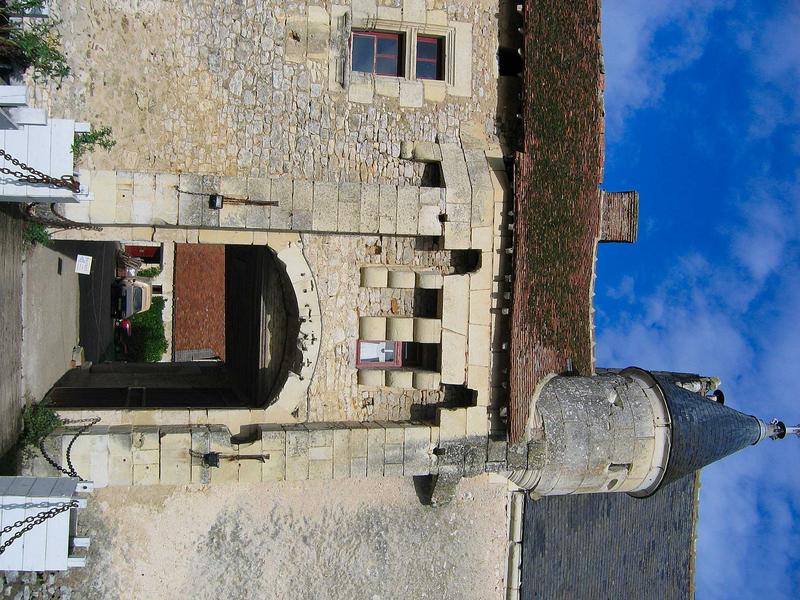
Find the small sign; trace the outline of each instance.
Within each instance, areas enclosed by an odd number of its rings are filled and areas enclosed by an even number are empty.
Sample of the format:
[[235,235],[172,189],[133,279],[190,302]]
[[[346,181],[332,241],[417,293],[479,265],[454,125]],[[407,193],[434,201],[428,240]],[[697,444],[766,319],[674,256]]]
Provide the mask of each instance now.
[[93,258],[92,256],[82,255],[78,254],[76,259],[75,272],[79,274],[85,274],[87,275],[91,273],[92,264]]

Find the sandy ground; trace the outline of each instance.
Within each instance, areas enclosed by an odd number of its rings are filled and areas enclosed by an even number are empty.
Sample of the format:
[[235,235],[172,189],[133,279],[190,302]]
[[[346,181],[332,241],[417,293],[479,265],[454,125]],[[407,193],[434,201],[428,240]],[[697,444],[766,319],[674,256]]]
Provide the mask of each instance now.
[[73,598],[113,600],[128,599],[258,600],[263,599],[363,600],[426,599],[502,599],[506,532],[506,486],[483,477],[462,481],[453,504],[436,510],[419,504],[410,479],[315,481],[209,487],[106,488],[95,492],[82,516],[82,527],[92,539],[87,568],[71,571],[65,582],[73,589]]
[[[23,317],[24,323],[22,348],[23,376],[23,390],[36,400],[40,400],[69,367],[73,348],[78,342],[79,289],[78,276],[75,272],[75,257],[63,254],[55,249],[36,245],[29,254],[25,262],[23,304]],[[59,274],[59,259],[62,265]]]

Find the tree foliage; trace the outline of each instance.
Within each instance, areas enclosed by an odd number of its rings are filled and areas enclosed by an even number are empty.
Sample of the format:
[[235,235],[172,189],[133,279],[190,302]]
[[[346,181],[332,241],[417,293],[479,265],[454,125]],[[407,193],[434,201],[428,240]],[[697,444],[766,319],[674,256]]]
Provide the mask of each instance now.
[[165,304],[163,297],[155,296],[152,301],[151,307],[147,311],[133,315],[131,319],[131,335],[128,345],[128,358],[133,361],[144,362],[159,362],[169,346],[164,333],[163,312]]
[[61,48],[61,38],[57,28],[59,22],[51,19],[33,19],[23,22],[9,19],[40,10],[43,5],[43,0],[18,0],[10,2],[3,2],[0,8],[0,58],[14,68],[23,69],[32,68],[33,80],[40,81],[52,78],[61,80],[71,72]]
[[152,266],[137,270],[136,276],[140,278],[153,278],[158,276],[161,272],[161,268],[157,266]]

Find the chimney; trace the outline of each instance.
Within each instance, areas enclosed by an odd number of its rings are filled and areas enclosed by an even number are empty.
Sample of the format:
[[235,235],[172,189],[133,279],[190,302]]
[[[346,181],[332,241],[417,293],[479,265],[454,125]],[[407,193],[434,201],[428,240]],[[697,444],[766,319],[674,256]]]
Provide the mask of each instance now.
[[601,190],[601,213],[600,242],[616,242],[633,243],[637,240],[638,224],[639,193],[635,191],[615,192],[609,192]]

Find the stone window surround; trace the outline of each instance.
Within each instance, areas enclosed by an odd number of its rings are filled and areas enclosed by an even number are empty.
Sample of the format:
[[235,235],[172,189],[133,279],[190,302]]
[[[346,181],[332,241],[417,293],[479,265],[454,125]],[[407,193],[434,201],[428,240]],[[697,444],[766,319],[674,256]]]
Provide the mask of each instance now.
[[[402,368],[402,362],[403,342],[390,340],[376,340],[358,339],[356,345],[356,365],[357,369],[375,369],[398,368]],[[362,343],[385,344],[393,344],[392,360],[376,361],[368,361],[361,358]]]
[[[353,19],[351,30],[347,32],[347,39],[350,40],[352,31],[374,31],[401,34],[405,47],[403,69],[404,76],[400,77],[377,75],[352,71],[350,44],[347,45],[347,54],[345,66],[346,71],[352,80],[361,81],[373,80],[376,76],[385,79],[408,80],[416,81],[416,46],[417,36],[440,38],[444,39],[443,48],[443,68],[444,74],[443,81],[449,86],[456,86],[456,72],[455,57],[456,31],[454,27],[372,18],[366,19]],[[418,81],[437,81],[421,79]]]
[[[429,102],[439,103],[451,98],[471,98],[473,63],[472,23],[448,20],[445,12],[441,10],[429,10],[414,14],[398,9],[378,7],[377,13],[361,10],[354,6],[334,5],[331,13],[329,67],[329,89],[334,93],[343,91],[347,93],[349,101],[364,104],[372,104],[374,95],[399,98],[401,107],[418,108]],[[406,73],[410,73],[416,54],[416,35],[420,35],[444,38],[443,49],[444,80],[420,79],[409,77],[373,76],[375,75],[351,72],[349,41],[352,29],[368,30],[372,29],[404,33],[413,45],[412,51],[408,53]],[[409,35],[413,29],[414,36]]]

